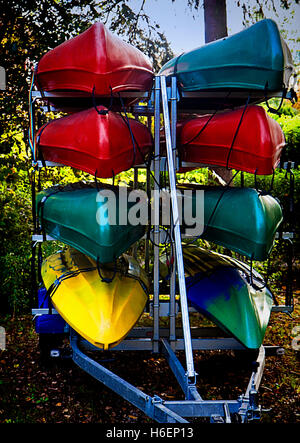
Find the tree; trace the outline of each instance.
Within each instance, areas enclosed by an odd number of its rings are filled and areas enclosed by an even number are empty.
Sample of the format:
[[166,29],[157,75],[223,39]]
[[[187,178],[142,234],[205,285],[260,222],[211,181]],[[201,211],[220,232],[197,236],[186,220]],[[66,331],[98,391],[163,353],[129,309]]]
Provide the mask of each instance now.
[[[30,79],[30,68],[37,63],[44,53],[88,28],[94,21],[101,21],[114,32],[138,48],[152,59],[155,69],[173,56],[169,43],[157,24],[153,24],[143,9],[145,0],[140,0],[140,9],[136,12],[123,0],[14,0],[10,1],[0,0],[2,14],[0,18],[1,65],[6,69],[7,87],[5,93],[0,95],[1,111],[0,124],[1,122],[0,137],[4,132],[4,126],[8,129],[14,127],[27,132],[28,120],[27,116],[28,94]],[[2,152],[10,148],[2,139],[1,148]]]
[[1,13],[0,20],[1,64],[5,69],[7,82],[6,90],[0,92],[0,105],[1,109],[0,122],[0,279],[1,283],[0,298],[0,310],[20,306],[27,301],[31,286],[29,257],[31,246],[30,238],[31,228],[31,207],[29,175],[30,169],[30,156],[26,156],[28,124],[28,95],[31,73],[31,69],[47,51],[83,31],[96,21],[102,21],[114,32],[137,47],[152,59],[155,69],[174,55],[164,35],[143,11],[145,0],[140,0],[140,9],[135,13],[124,0],[0,0]]
[[[227,36],[227,4],[226,0],[187,0],[188,6],[197,10],[202,6],[204,9],[205,44]],[[266,13],[270,8],[275,14],[281,8],[288,10],[295,4],[299,4],[300,0],[277,0],[277,5],[275,0],[247,0],[243,1],[239,0],[235,0],[236,6],[243,9],[244,25],[248,24],[252,24],[261,19],[265,18]],[[231,171],[220,167],[213,170],[224,179],[228,183],[232,177]],[[176,0],[172,0],[174,3]]]
[[204,12],[205,34],[205,42],[207,43],[227,36],[227,23],[226,4],[226,0],[204,0]]
[[[226,0],[204,0],[204,12],[205,34],[205,42],[208,43],[227,36],[227,19],[226,4]],[[216,167],[212,169],[227,183],[231,180],[232,176],[231,170],[229,170],[223,167]]]

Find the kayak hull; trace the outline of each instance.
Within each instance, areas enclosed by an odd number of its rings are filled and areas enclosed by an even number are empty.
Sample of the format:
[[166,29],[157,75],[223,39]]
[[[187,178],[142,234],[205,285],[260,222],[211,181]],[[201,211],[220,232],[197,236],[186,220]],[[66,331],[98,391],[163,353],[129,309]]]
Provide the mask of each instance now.
[[[209,166],[222,166],[259,175],[267,175],[272,174],[274,170],[279,164],[282,150],[285,145],[285,138],[280,126],[275,120],[268,116],[266,112],[262,107],[253,105],[248,107],[213,115],[201,116],[179,124],[177,133],[178,139],[177,146],[182,162],[198,163]],[[185,168],[181,167],[179,172],[185,172]]]
[[119,115],[101,106],[96,109],[92,108],[54,120],[40,128],[37,134],[37,144],[44,160],[52,161],[76,168],[102,178],[109,178],[136,165],[143,163],[153,144],[151,133],[145,125],[133,119],[125,120]]
[[248,349],[258,349],[262,344],[269,321],[272,307],[272,295],[268,288],[263,284],[263,280],[256,271],[252,277],[258,288],[250,285],[250,269],[246,264],[236,261],[230,261],[224,256],[196,247],[183,247],[184,261],[191,274],[186,278],[187,296],[188,300],[197,311],[209,318],[225,331],[234,337]]
[[[234,96],[230,97],[231,92],[240,91],[240,100],[245,102],[250,93],[250,99],[258,102],[264,100],[270,92],[276,93],[290,88],[290,81],[295,73],[291,53],[286,44],[281,37],[276,23],[269,19],[265,19],[233,35],[207,44],[172,59],[161,68],[159,74],[168,77],[176,75],[181,92],[209,91],[211,97],[222,90],[227,92],[223,96],[225,109],[231,103],[235,103]],[[215,100],[216,109],[222,108],[222,99],[219,104]],[[251,92],[255,93],[252,98]]]
[[[186,229],[184,211],[192,209],[194,216],[203,210],[203,231],[201,235],[201,239],[206,239],[254,260],[262,261],[268,258],[268,256],[272,249],[276,232],[283,219],[281,207],[277,201],[271,196],[260,193],[254,189],[244,187],[240,188],[226,187],[189,187],[185,186],[179,188],[178,198],[181,199],[182,215],[183,227]],[[189,209],[185,209],[185,205],[189,205]]]
[[[108,349],[117,345],[126,337],[143,312],[148,298],[147,294],[148,280],[136,261],[131,257],[124,255],[118,269],[110,283],[103,281],[98,274],[96,262],[78,251],[69,248],[66,250],[52,255],[43,262],[41,271],[43,280],[54,307],[65,321],[84,338],[99,348]],[[107,277],[111,276],[113,272],[103,270],[103,276]]]
[[[124,252],[145,234],[145,226],[141,224],[137,226],[121,222],[119,207],[119,187],[102,186],[98,190],[95,185],[82,184],[81,182],[65,186],[55,186],[42,191],[37,194],[36,207],[43,231],[55,239],[71,246],[101,263],[113,262]],[[115,217],[108,219],[109,203],[105,202],[108,197],[113,204],[112,211],[116,210]],[[128,212],[134,203],[128,202]]]
[[95,96],[109,96],[114,93],[125,91],[148,91],[152,88],[153,74],[153,69],[149,58],[136,48],[111,33],[102,23],[98,22],[79,35],[61,44],[45,54],[38,63],[35,74],[35,83],[40,90],[47,91],[78,91],[90,94],[94,91]]

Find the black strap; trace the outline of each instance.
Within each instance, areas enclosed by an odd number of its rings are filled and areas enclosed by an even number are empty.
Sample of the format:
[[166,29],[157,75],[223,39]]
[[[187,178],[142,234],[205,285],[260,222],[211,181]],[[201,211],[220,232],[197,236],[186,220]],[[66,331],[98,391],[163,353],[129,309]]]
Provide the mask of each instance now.
[[177,72],[179,59],[184,55],[184,52],[182,53],[177,57],[175,61],[173,75],[175,75],[177,78]]
[[[189,141],[182,144],[183,146],[192,143],[197,137],[201,135],[201,134],[206,128],[213,118],[222,107],[221,105],[224,104],[226,99],[230,96],[231,92],[232,91],[228,91],[227,95],[223,97],[222,101],[219,105],[210,116],[207,121],[204,125],[198,132],[195,136],[192,137]],[[186,125],[188,123],[187,121]]]
[[112,88],[113,87],[109,86],[110,90],[110,103],[107,109],[99,110],[97,107],[95,93],[95,86],[94,84],[92,91],[92,97],[93,105],[95,109],[99,115],[104,115],[108,114],[108,112],[112,109],[114,97],[113,95]]
[[201,135],[201,134],[206,128],[212,119],[216,114],[218,111],[218,109],[216,109],[213,114],[210,115],[210,116],[204,125],[196,134],[196,135],[191,138],[191,139],[181,145],[183,146],[191,144],[195,139]]
[[287,89],[282,84],[282,94],[280,103],[277,109],[274,108],[269,105],[267,96],[268,92],[268,82],[267,80],[264,91],[265,95],[265,102],[268,108],[268,111],[275,114],[279,114],[279,111],[283,103],[284,98],[286,97]]
[[97,191],[99,192],[100,190],[99,184],[97,178],[97,174],[98,170],[97,169],[95,170],[94,179]]
[[[250,261],[250,284],[254,289],[259,291],[263,289],[268,286],[268,282],[270,275],[270,256],[269,254],[267,265],[267,272],[266,276],[264,280],[264,284],[261,286],[257,285],[253,280],[253,256],[252,254]],[[275,305],[278,306],[278,301],[272,291],[270,291]]]
[[97,268],[99,276],[100,277],[102,282],[109,283],[111,283],[115,277],[117,270],[117,264],[115,259],[114,263],[114,270],[112,278],[106,278],[102,276],[100,266],[99,257],[97,257]]
[[241,178],[240,176],[241,180],[241,187],[244,187],[244,173],[245,172],[241,171]]
[[133,151],[132,168],[135,164],[136,158],[136,147],[138,147],[140,153],[142,154],[137,142],[137,141],[132,131],[129,120],[124,104],[123,100],[120,94],[120,92],[118,95],[125,117],[120,113],[119,114],[125,123],[130,133],[131,138],[133,147]]
[[111,103],[109,109],[105,109],[99,110],[96,103],[95,92],[95,86],[94,84],[92,91],[92,97],[93,105],[96,111],[99,115],[107,115],[109,111],[112,104],[112,97],[111,99]]
[[[60,192],[60,190],[56,190],[56,191],[49,193],[50,194],[44,196],[39,202],[37,208],[37,214],[39,217],[41,225],[39,228],[39,232],[43,231],[42,232],[43,238],[43,241],[46,241],[46,234],[44,225],[43,221],[44,215],[44,207],[45,203],[49,197],[59,192]],[[40,217],[39,215],[40,212]]]
[[257,176],[257,167],[254,174],[254,176],[255,188],[259,195],[267,195],[271,193],[273,189],[274,184],[275,170],[276,169],[272,168],[273,172],[272,173],[272,177],[270,186],[268,190],[260,190],[258,189]]
[[40,148],[40,142],[42,134],[48,125],[52,123],[53,121],[54,120],[50,120],[43,126],[38,135],[36,139],[36,142],[38,150],[37,154],[37,158],[41,160],[43,167],[46,168],[46,165],[42,150],[38,148]]
[[234,135],[227,157],[226,168],[229,169],[229,161],[231,153],[233,149],[234,143],[238,134],[240,128],[248,105],[250,100],[250,94],[248,97],[242,113],[240,120]]
[[48,125],[54,123],[52,122],[56,120],[51,120],[47,122],[41,129],[36,139],[37,144],[41,143],[40,142],[40,140],[41,136],[45,129]]

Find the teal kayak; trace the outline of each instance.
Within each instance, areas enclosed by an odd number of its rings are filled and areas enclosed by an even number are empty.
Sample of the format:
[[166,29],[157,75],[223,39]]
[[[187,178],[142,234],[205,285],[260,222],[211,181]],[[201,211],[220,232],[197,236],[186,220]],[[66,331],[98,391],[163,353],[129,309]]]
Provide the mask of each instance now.
[[[82,185],[78,183],[64,187],[56,186],[39,192],[37,196],[37,211],[43,231],[47,233],[52,237],[65,243],[77,249],[101,263],[112,262],[143,236],[146,228],[146,224],[130,224],[129,212],[136,203],[127,202],[127,209],[120,211],[120,187],[106,187],[102,185],[100,190],[110,193],[116,205],[115,219],[110,222],[106,217],[107,206],[106,201],[98,199],[99,191],[94,185]],[[276,232],[282,220],[282,213],[280,205],[272,196],[263,194],[250,188],[212,187],[189,187],[185,186],[176,191],[182,196],[182,229],[189,236],[193,230],[193,223],[199,223],[202,238],[223,246],[255,260],[266,260],[272,248]],[[171,217],[163,217],[162,224],[167,225]],[[187,212],[193,217],[187,219]],[[201,230],[203,224],[205,231]]]
[[200,238],[213,242],[254,260],[261,261],[266,260],[272,249],[276,232],[283,219],[281,207],[276,199],[269,195],[261,193],[254,189],[243,187],[239,188],[231,187],[200,187],[191,185],[189,189],[190,193],[186,194],[184,191],[188,189],[186,185],[178,188],[182,197],[182,227],[186,230],[185,217],[186,204],[191,207],[196,220],[197,206],[201,208],[201,203],[203,208],[204,214],[203,220],[204,224],[204,230]]
[[183,246],[184,263],[187,276],[186,278],[187,298],[191,305],[199,312],[210,319],[223,330],[234,337],[248,349],[258,349],[262,344],[269,321],[273,303],[272,294],[265,284],[263,278],[255,271],[251,272],[249,266],[242,262],[195,246]]
[[[42,229],[53,238],[71,246],[101,263],[112,263],[124,252],[144,235],[146,226],[125,224],[120,220],[119,201],[119,187],[101,186],[98,190],[94,184],[75,183],[64,187],[58,185],[42,191],[37,194],[36,206]],[[114,223],[109,222],[107,215],[107,200],[99,197],[99,190],[104,191],[116,201],[116,210]],[[134,203],[128,202],[128,211]]]
[[249,95],[253,95],[253,102],[258,102],[279,92],[290,89],[292,81],[295,81],[295,70],[290,50],[282,38],[275,22],[269,19],[264,19],[234,35],[212,42],[176,57],[167,62],[158,73],[167,77],[176,75],[180,91],[184,92],[199,91],[209,91],[206,101],[213,97],[214,92],[226,91],[225,102],[219,101],[219,106],[229,104],[234,98],[234,93],[239,92],[242,100],[239,104],[243,104]]

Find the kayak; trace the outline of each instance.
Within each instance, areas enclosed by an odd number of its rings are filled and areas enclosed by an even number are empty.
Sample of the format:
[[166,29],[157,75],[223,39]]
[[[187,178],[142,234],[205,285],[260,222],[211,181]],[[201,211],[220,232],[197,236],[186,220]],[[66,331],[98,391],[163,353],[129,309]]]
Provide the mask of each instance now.
[[[116,346],[124,339],[136,323],[143,312],[148,298],[148,288],[149,284],[146,275],[134,258],[124,254],[118,261],[116,271],[111,267],[103,268],[99,276],[96,262],[87,256],[72,248],[68,248],[64,251],[61,251],[48,257],[42,264],[41,272],[43,281],[53,305],[63,319],[84,338],[97,347],[107,349]],[[103,281],[102,277],[107,278],[109,282]]]
[[[177,147],[182,162],[199,163],[206,166],[222,166],[259,175],[267,175],[272,174],[274,170],[279,164],[282,150],[285,145],[285,138],[280,126],[275,120],[271,118],[261,106],[251,105],[247,107],[216,114],[200,116],[177,125]],[[185,168],[181,167],[179,172],[184,172]]]
[[95,97],[108,96],[126,91],[149,91],[152,87],[154,74],[152,64],[148,57],[139,50],[110,32],[101,22],[97,22],[82,33],[58,46],[44,54],[38,63],[35,70],[35,83],[39,90],[48,92],[55,91],[64,92],[68,91],[91,94],[94,92]]
[[223,330],[236,338],[241,344],[250,349],[258,349],[262,344],[269,321],[273,303],[272,294],[265,284],[263,279],[256,271],[252,271],[252,282],[250,269],[247,264],[213,252],[191,245],[183,247],[183,253],[185,268],[187,275],[186,279],[187,297],[191,305],[199,312],[210,319]]
[[133,119],[126,119],[114,112],[108,110],[101,105],[96,108],[92,108],[53,120],[41,127],[37,134],[37,145],[43,159],[59,163],[79,169],[98,177],[107,178],[111,177],[138,164],[142,164],[153,145],[152,137],[148,127]]
[[108,263],[113,262],[144,235],[146,226],[142,224],[134,225],[128,223],[126,216],[135,203],[127,202],[127,209],[120,210],[119,200],[120,189],[127,191],[125,187],[117,187],[100,184],[98,189],[95,184],[78,182],[64,186],[57,185],[39,192],[36,199],[36,208],[42,230],[53,238],[71,246],[101,263]]
[[292,88],[296,77],[291,52],[282,38],[275,22],[269,19],[264,19],[236,34],[215,41],[180,55],[167,62],[159,71],[159,75],[163,75],[169,78],[176,75],[178,82],[179,89],[182,93],[200,91],[209,93],[203,96],[203,104],[200,99],[196,102],[198,107],[207,106],[210,99],[213,105],[211,109],[227,108],[233,105],[238,106],[246,102],[248,96],[251,102],[260,102],[271,96]]
[[[283,219],[281,207],[275,198],[270,195],[263,194],[251,188],[196,186],[190,185],[189,188],[186,184],[178,187],[177,193],[182,213],[182,232],[184,233],[187,227],[192,228],[192,217],[188,224],[185,217],[192,211],[193,218],[197,219],[200,232],[200,238],[207,240],[236,252],[253,260],[262,261],[268,258],[273,246],[276,232]],[[203,214],[202,231],[200,221]]]

